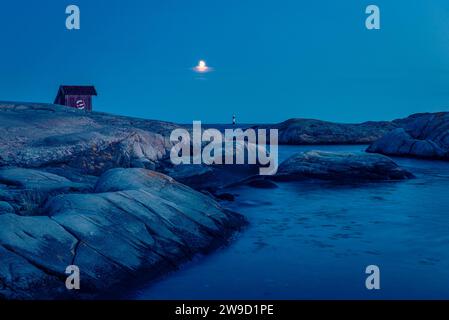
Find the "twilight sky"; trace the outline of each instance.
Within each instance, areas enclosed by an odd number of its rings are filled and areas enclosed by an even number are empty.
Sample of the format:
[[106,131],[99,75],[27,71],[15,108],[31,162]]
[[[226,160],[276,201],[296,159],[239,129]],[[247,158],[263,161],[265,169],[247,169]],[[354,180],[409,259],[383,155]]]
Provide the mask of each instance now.
[[[0,101],[53,102],[59,84],[95,84],[100,96],[94,100],[94,110],[133,116],[187,123],[193,120],[216,123],[228,123],[236,113],[238,123],[281,122],[294,116],[344,122],[357,122],[369,120],[389,120],[417,112],[449,110],[449,0],[347,0],[343,1],[327,0],[117,0],[17,0],[0,3]],[[381,8],[381,31],[368,31],[365,27],[365,7],[374,3]],[[68,31],[65,27],[65,7],[72,3],[81,8],[81,31]],[[191,69],[203,58],[215,71],[200,77]]]

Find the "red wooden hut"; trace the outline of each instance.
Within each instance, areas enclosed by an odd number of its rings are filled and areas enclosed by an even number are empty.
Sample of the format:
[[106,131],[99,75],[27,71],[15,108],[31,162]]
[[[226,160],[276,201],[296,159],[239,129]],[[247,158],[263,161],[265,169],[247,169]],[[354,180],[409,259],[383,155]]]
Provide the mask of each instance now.
[[55,104],[63,105],[81,110],[92,111],[92,97],[98,95],[94,86],[68,86],[62,85],[59,89],[56,97],[54,103]]

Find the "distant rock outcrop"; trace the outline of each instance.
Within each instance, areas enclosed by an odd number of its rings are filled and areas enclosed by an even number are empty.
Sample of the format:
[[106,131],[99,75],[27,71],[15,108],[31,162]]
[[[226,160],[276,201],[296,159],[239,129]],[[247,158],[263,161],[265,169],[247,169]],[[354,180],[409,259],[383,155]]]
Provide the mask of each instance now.
[[444,112],[432,113],[416,114],[404,119],[394,121],[400,128],[392,131],[370,145],[367,152],[399,156],[407,156],[423,158],[449,160],[449,113]]
[[335,123],[311,119],[291,119],[279,124],[267,126],[257,126],[263,128],[279,129],[279,144],[290,145],[312,145],[335,144],[368,144],[378,139],[399,126],[395,123],[386,121],[380,122],[367,122],[359,124],[349,124]]
[[406,170],[401,168],[389,158],[381,155],[358,153],[348,153],[315,151],[311,151],[294,155],[282,163],[279,167],[278,173],[271,178],[275,180],[286,181],[309,179],[334,180],[341,181],[379,181],[408,179],[414,176]]

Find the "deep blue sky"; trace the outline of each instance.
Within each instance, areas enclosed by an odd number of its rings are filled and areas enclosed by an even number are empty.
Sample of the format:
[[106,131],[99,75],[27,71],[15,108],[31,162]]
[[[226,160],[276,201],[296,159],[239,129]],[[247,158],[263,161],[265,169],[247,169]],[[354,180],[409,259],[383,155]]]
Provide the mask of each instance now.
[[[182,122],[201,120],[205,122],[229,122],[234,112],[239,122],[277,122],[293,117],[305,117],[344,122],[391,119],[417,112],[449,110],[449,0],[374,0],[370,1],[350,0],[341,1],[309,0],[91,0],[56,1],[44,0],[17,0],[0,3],[0,100],[52,102],[60,84],[94,84],[100,92],[93,105],[96,110],[134,116]],[[381,7],[382,27],[380,31],[365,30],[365,9],[368,4],[377,4]],[[81,8],[81,31],[65,30],[65,6],[76,3]],[[202,80],[190,70],[201,58],[216,70]]]

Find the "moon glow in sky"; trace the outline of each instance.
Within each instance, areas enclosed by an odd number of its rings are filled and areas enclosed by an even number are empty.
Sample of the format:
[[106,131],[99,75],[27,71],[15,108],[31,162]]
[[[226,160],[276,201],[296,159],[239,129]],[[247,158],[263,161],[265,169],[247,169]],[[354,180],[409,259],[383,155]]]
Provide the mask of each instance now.
[[207,66],[206,62],[204,60],[200,60],[197,66],[192,69],[196,72],[201,73],[206,73],[212,71],[212,69],[211,68]]

